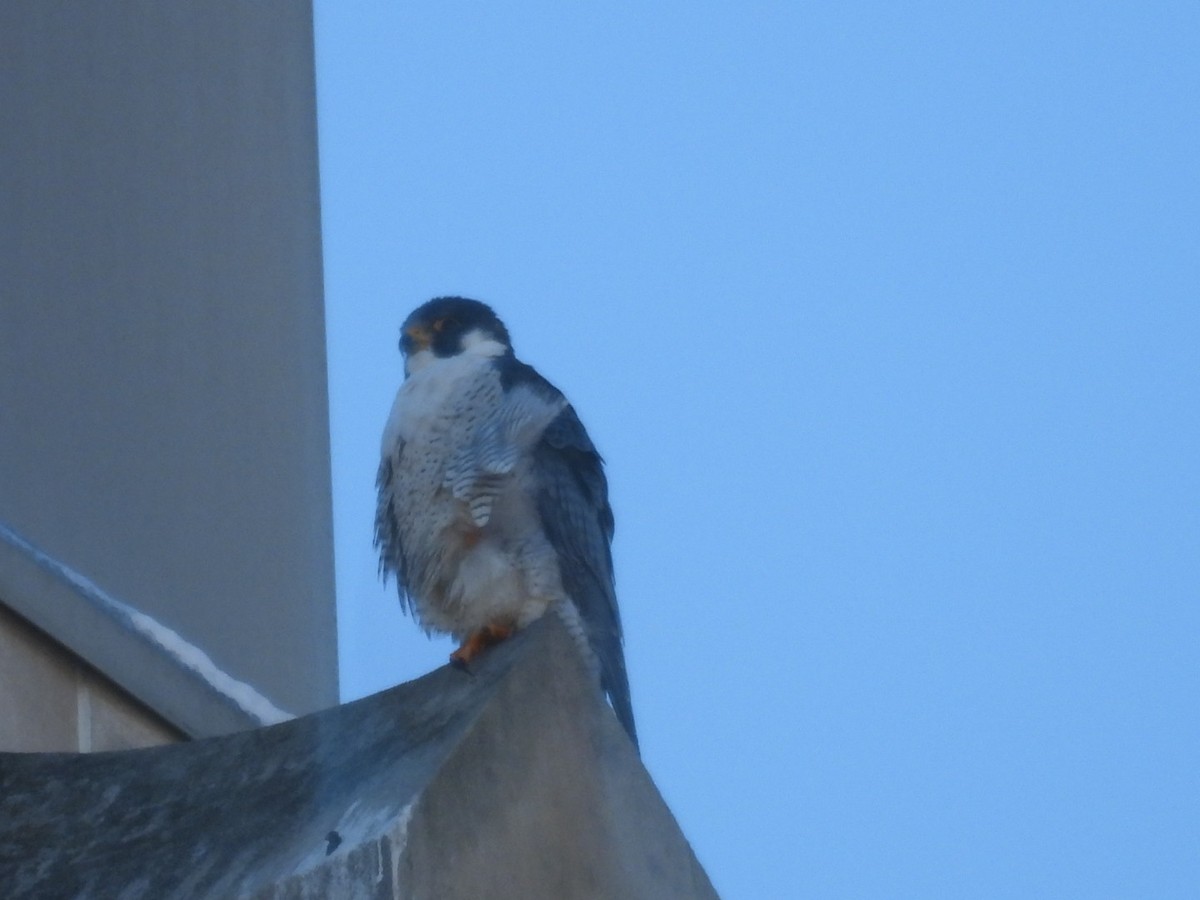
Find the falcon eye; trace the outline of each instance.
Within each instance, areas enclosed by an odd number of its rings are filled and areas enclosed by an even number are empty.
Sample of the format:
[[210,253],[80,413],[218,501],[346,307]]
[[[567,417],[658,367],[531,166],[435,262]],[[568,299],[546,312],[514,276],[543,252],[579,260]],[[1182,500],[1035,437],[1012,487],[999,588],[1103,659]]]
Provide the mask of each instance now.
[[456,318],[452,316],[446,316],[435,320],[432,324],[432,328],[434,332],[439,333],[452,328],[458,324]]

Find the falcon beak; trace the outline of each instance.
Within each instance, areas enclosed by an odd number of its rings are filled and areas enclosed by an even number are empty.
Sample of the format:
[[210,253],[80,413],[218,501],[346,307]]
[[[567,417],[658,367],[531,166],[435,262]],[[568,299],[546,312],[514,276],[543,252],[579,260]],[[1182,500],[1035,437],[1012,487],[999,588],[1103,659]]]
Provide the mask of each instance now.
[[414,324],[403,329],[400,343],[401,349],[406,355],[426,349],[432,344],[432,334],[430,330],[418,324]]

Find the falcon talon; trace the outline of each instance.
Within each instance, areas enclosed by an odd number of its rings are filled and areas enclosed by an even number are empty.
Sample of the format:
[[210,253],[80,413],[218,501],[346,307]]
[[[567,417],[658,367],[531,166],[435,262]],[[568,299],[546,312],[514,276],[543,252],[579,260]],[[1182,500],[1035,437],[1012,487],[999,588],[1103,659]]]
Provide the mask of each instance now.
[[622,631],[613,578],[611,548],[613,521],[602,460],[572,406],[555,386],[514,355],[508,330],[488,305],[461,297],[441,297],[419,306],[402,324],[400,343],[405,373],[383,433],[374,536],[384,578],[395,576],[402,606],[427,630],[467,636],[450,661],[465,671],[476,656],[552,608],[561,611],[599,672],[600,684],[631,740],[637,742],[623,651]]
[[450,657],[452,661],[466,665],[472,662],[497,641],[490,625],[469,634],[458,649],[453,652]]

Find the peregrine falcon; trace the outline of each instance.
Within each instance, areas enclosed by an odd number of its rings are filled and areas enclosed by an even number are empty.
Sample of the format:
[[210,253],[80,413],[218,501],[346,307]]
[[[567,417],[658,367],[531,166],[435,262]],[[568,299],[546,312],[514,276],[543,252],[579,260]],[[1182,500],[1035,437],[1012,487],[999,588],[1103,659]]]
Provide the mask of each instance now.
[[623,652],[622,628],[615,594],[610,546],[614,525],[601,458],[565,396],[531,367],[516,359],[506,327],[487,304],[458,297],[441,297],[421,305],[402,324],[400,344],[406,372],[383,433],[375,532],[382,577],[395,576],[402,605],[428,631],[448,633],[462,643],[450,658],[461,665],[554,608],[583,647],[618,718],[636,746],[637,742]]

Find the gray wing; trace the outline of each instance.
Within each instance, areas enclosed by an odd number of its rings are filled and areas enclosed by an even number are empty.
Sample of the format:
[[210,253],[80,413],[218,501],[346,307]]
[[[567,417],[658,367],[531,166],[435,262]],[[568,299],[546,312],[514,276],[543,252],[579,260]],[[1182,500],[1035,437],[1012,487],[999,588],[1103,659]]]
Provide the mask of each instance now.
[[611,549],[614,521],[607,495],[607,484],[601,459],[573,408],[569,405],[549,424],[533,451],[538,484],[536,502],[546,536],[559,557],[563,586],[579,611],[592,650],[599,661],[601,685],[611,701],[615,713],[636,747],[637,740],[623,651],[623,635],[615,593]]
[[411,615],[414,611],[411,597],[408,593],[406,585],[407,564],[397,522],[392,485],[394,474],[393,460],[398,459],[403,450],[403,442],[394,451],[383,458],[376,477],[377,505],[374,528],[374,545],[379,553],[379,572],[385,583],[389,575],[395,577],[402,607]]

